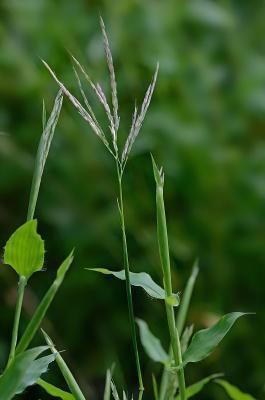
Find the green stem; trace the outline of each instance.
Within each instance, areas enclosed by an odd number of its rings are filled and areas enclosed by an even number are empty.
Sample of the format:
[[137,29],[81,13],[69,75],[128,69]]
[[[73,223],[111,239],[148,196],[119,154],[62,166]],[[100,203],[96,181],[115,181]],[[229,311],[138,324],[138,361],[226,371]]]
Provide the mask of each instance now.
[[[169,329],[171,341],[171,344],[173,353],[175,364],[178,367],[182,365],[182,358],[180,341],[178,332],[176,328],[175,318],[173,306],[166,304],[166,310]],[[179,387],[180,394],[180,398],[181,400],[185,400],[186,399],[186,395],[184,370],[183,367],[179,367],[181,368],[177,371]]]
[[122,234],[123,252],[123,259],[125,272],[126,282],[126,288],[128,307],[129,319],[131,334],[135,356],[136,365],[138,377],[139,385],[139,389],[141,393],[144,389],[139,356],[137,341],[135,322],[133,304],[131,288],[130,277],[130,271],[128,253],[126,233],[124,214],[123,198],[122,181],[122,172],[119,165],[116,159],[117,174],[118,178],[119,190],[119,209],[120,213]]
[[15,356],[15,351],[17,343],[19,325],[24,294],[25,286],[26,288],[27,281],[26,277],[22,276],[21,275],[19,280],[18,287],[18,296],[16,306],[14,321],[12,333],[12,337],[10,351],[7,366],[7,369]]
[[[185,324],[190,303],[194,287],[195,282],[199,271],[196,261],[193,267],[192,272],[189,278],[185,288],[177,315],[176,322],[176,326],[180,337],[184,329]],[[166,390],[167,390],[170,373],[165,366],[162,375],[160,389],[160,400],[164,400],[166,395]],[[169,359],[172,360],[173,356],[173,352],[170,344],[169,351]]]
[[186,400],[186,395],[184,371],[182,364],[182,358],[180,340],[178,331],[176,327],[174,308],[172,304],[172,289],[171,272],[169,250],[166,217],[163,194],[164,177],[161,170],[160,172],[153,160],[153,165],[156,184],[156,194],[157,216],[157,229],[159,249],[161,264],[163,272],[163,279],[166,296],[165,302],[168,325],[175,365],[178,368],[177,373],[179,383],[180,399],[182,400]]

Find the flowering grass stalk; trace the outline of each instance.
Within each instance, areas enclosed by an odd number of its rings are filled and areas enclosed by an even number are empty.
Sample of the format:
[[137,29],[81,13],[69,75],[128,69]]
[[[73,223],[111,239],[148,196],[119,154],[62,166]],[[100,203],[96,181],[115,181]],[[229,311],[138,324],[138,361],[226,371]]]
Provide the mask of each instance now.
[[63,92],[69,99],[82,117],[90,126],[94,132],[101,140],[114,159],[117,173],[118,187],[118,206],[120,215],[122,236],[123,260],[125,275],[128,310],[130,328],[138,377],[139,389],[141,393],[144,389],[141,368],[138,349],[131,287],[130,276],[130,270],[125,221],[122,178],[132,146],[143,124],[147,110],[148,110],[156,83],[158,71],[158,63],[152,80],[146,91],[139,113],[136,106],[133,114],[131,127],[123,149],[119,149],[118,142],[118,132],[120,120],[119,113],[119,106],[117,94],[117,86],[113,61],[105,26],[102,18],[100,18],[100,22],[103,38],[104,47],[107,64],[109,72],[111,92],[111,107],[109,104],[103,89],[99,83],[94,83],[82,65],[72,56],[73,62],[82,74],[84,78],[93,90],[104,110],[109,123],[110,137],[110,141],[98,121],[90,105],[82,85],[81,80],[76,69],[74,71],[84,104],[83,106],[75,96],[73,96],[45,61],[43,62]]

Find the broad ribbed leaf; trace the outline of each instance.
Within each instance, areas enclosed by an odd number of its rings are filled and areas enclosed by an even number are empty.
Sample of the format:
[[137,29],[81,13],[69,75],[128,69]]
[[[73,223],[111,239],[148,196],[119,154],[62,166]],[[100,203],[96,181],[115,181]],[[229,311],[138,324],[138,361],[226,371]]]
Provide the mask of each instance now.
[[[198,393],[203,389],[205,385],[214,379],[220,376],[220,374],[213,374],[193,384],[186,388],[185,395],[186,393],[186,400],[194,396]],[[180,400],[180,397],[179,394],[176,398],[176,400]]]
[[21,226],[12,234],[10,238],[7,242],[5,247],[4,256],[4,263],[10,265],[20,276],[24,276],[28,278],[35,272],[42,269],[44,261],[44,242],[41,237],[37,232],[37,220],[30,220]]
[[43,388],[48,394],[54,397],[59,398],[63,400],[75,400],[74,396],[70,393],[62,390],[51,384],[41,379],[40,378],[37,382],[37,384]]
[[188,348],[185,352],[183,356],[183,364],[186,365],[187,363],[200,361],[204,359],[211,354],[211,353],[217,346],[228,332],[239,317],[246,315],[246,313],[238,312],[234,312],[225,315],[213,326],[207,329],[201,330],[194,334],[191,343]]
[[169,357],[168,355],[163,348],[159,339],[153,335],[153,334],[150,330],[146,322],[140,319],[136,319],[136,321],[139,327],[140,332],[140,336],[141,342],[147,354],[153,361],[158,362],[165,364],[168,361]]
[[56,355],[52,354],[38,358],[43,352],[50,348],[47,346],[41,346],[27,351],[16,356],[13,360],[8,369],[5,370],[3,374],[0,378],[0,396],[1,400],[11,400],[15,395],[23,392],[25,388],[34,384],[47,369],[50,363],[55,360],[55,356]]
[[66,273],[70,267],[73,260],[73,250],[69,255],[63,262],[58,269],[56,278],[38,306],[29,323],[21,339],[20,340],[16,350],[16,354],[20,353],[26,350],[30,343],[34,337],[42,322],[45,316],[47,311],[64,279]]
[[229,397],[233,400],[256,400],[254,397],[249,394],[243,392],[238,388],[235,386],[224,380],[219,380],[214,381],[218,384],[223,387]]
[[[154,282],[150,275],[144,272],[136,273],[130,271],[130,282],[132,286],[140,287],[144,289],[151,297],[158,299],[165,299],[173,305],[178,307],[179,303],[179,298],[178,294],[174,294],[170,299],[166,298],[164,289]],[[112,275],[121,280],[126,280],[125,274],[125,270],[117,271],[113,271],[103,268],[92,268],[86,270],[92,271],[99,272],[106,275]]]

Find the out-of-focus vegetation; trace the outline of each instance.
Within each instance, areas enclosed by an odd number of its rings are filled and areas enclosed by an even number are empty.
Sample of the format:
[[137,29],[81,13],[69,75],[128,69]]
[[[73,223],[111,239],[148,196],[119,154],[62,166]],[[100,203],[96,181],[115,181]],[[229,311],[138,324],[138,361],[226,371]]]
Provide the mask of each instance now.
[[[136,1],[130,0],[100,1],[2,0],[0,7],[0,161],[0,239],[3,244],[12,232],[25,221],[35,153],[41,131],[42,97],[50,110],[57,87],[41,63],[40,58],[45,59],[70,88],[78,94],[68,50],[85,63],[92,77],[107,87],[107,76],[98,20],[100,12],[104,17],[111,41],[116,68],[122,120],[121,137],[129,128],[135,98],[140,102],[145,90],[142,83],[150,81],[156,61],[160,61],[159,80],[148,116],[128,165],[125,182],[125,209],[128,231],[128,242],[133,270],[152,272],[153,278],[159,279],[159,259],[156,238],[154,187],[149,152],[154,153],[168,175],[165,190],[172,257],[174,264],[174,290],[182,290],[194,258],[199,257],[201,269],[194,298],[191,317],[197,328],[208,325],[215,316],[232,310],[255,311],[256,315],[241,321],[219,349],[197,369],[190,367],[191,383],[207,373],[225,371],[228,379],[259,398],[264,392],[264,331],[265,233],[265,57],[264,32],[265,6],[263,1],[202,0],[178,1]],[[106,369],[115,361],[117,381],[125,386],[136,381],[128,324],[125,288],[121,283],[85,272],[84,267],[100,266],[120,269],[122,263],[119,218],[116,205],[115,179],[112,161],[94,135],[65,99],[42,185],[36,214],[42,234],[46,239],[46,274],[36,273],[27,292],[22,321],[26,322],[38,300],[52,281],[56,267],[72,247],[77,246],[74,265],[49,312],[49,320],[45,322],[60,348],[67,348],[66,357],[88,394],[101,394]],[[0,280],[1,313],[0,318],[0,366],[6,360],[12,323],[16,276],[1,265]],[[167,346],[163,305],[153,302],[137,291],[134,295],[136,316],[146,319]],[[156,368],[143,355],[145,381],[151,382],[151,371]],[[36,399],[41,396],[34,387],[25,395]],[[209,397],[218,398],[222,392],[209,392]]]

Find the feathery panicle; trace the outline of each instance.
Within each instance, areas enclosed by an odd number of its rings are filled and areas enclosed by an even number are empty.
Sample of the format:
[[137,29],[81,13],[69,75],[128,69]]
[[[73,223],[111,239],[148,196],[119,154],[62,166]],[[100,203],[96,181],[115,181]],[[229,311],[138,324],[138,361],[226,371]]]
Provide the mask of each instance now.
[[45,165],[53,138],[55,130],[60,114],[63,101],[63,93],[61,89],[60,89],[55,99],[53,109],[47,121],[46,110],[44,100],[43,103],[43,109],[42,118],[43,130],[39,144],[36,158],[32,183],[30,194],[30,198],[29,202],[27,218],[28,220],[33,219],[40,187],[42,177]]
[[53,136],[59,117],[63,101],[63,94],[62,90],[59,90],[54,103],[54,107],[50,116],[46,124],[46,110],[44,105],[45,112],[43,110],[43,114],[45,113],[45,115],[43,115],[43,121],[45,127],[43,133],[41,140],[42,149],[40,163],[42,168],[44,168],[44,166],[50,147],[53,137]]
[[94,83],[83,67],[75,57],[71,55],[72,58],[74,62],[80,70],[94,91],[104,109],[110,124],[109,128],[112,136],[112,140],[115,152],[116,154],[117,152],[117,141],[115,123],[114,119],[111,113],[111,111],[104,92],[102,88],[99,83],[94,84]]
[[95,115],[91,106],[88,101],[87,97],[84,91],[81,80],[75,67],[73,65],[73,70],[77,81],[80,92],[82,96],[87,109],[98,128],[101,132],[104,137],[104,133]]
[[44,130],[46,125],[47,117],[46,108],[45,101],[43,98],[42,107],[42,126],[44,132]]
[[132,121],[130,131],[128,137],[126,141],[122,155],[122,162],[126,162],[128,157],[129,151],[129,146],[131,149],[132,144],[130,139],[129,141],[129,138],[132,138],[136,128],[137,112],[137,107],[135,104],[134,112],[132,116]]
[[96,134],[103,142],[110,151],[109,144],[104,134],[101,129],[100,130],[92,117],[89,113],[80,103],[69,91],[64,85],[57,77],[50,67],[49,66],[43,59],[42,61],[43,63],[57,83],[63,92],[69,99],[78,111],[81,116],[82,116],[84,120],[88,122],[92,129]]
[[122,155],[122,163],[125,164],[128,158],[130,151],[135,140],[141,128],[144,121],[145,116],[150,104],[151,100],[154,90],[156,84],[159,67],[159,64],[157,63],[156,69],[151,83],[150,84],[146,92],[139,114],[137,116],[137,111],[135,107],[135,109],[132,121],[132,124],[130,132],[126,141]]
[[112,55],[104,23],[104,22],[101,16],[100,19],[100,23],[103,37],[105,53],[108,67],[110,75],[110,81],[112,98],[113,114],[116,135],[118,130],[119,126],[120,119],[118,113],[118,101],[117,90],[117,86],[114,67]]

